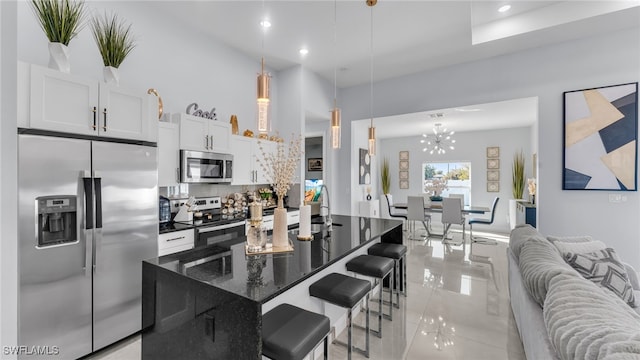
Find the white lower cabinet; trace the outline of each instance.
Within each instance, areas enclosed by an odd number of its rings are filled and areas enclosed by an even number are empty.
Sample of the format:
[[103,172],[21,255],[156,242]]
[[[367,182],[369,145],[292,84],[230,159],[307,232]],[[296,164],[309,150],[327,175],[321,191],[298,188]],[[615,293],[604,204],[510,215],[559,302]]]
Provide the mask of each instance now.
[[293,210],[295,211],[291,211],[287,212],[287,224],[288,226],[292,225],[299,224],[300,218],[300,211],[298,210]]
[[380,217],[379,214],[379,200],[370,200],[368,201],[360,201],[359,204],[359,216],[366,217],[376,218]]
[[186,250],[192,249],[194,246],[194,237],[195,233],[193,229],[185,230],[160,234],[158,238],[158,255],[162,256]]

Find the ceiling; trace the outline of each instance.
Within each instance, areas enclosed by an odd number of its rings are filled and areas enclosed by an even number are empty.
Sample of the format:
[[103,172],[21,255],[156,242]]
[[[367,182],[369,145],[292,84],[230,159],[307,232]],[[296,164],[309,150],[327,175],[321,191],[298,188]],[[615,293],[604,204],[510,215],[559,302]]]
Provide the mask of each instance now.
[[[500,13],[496,10],[508,1],[473,1],[381,0],[371,9],[364,0],[340,0],[336,2],[329,0],[207,1],[152,1],[147,5],[165,13],[182,25],[219,40],[258,60],[263,54],[268,68],[278,71],[300,64],[332,82],[337,68],[337,87],[347,87],[370,82],[371,41],[373,37],[373,78],[377,81],[459,63],[467,62],[604,32],[640,26],[640,0],[619,1],[573,0],[569,1],[517,0],[509,1],[512,7],[508,12]],[[259,23],[265,16],[273,24],[267,31],[263,31]],[[302,57],[298,51],[303,46],[309,49],[308,55]],[[334,13],[336,20],[334,44]],[[373,8],[373,28],[370,24]]]
[[[326,0],[210,1],[155,1],[147,4],[175,19],[177,23],[223,42],[259,61],[263,55],[269,71],[279,71],[300,64],[333,83],[335,71],[337,87],[342,88],[383,80],[451,65],[480,60],[527,49],[624,29],[640,27],[640,0],[614,1],[585,0],[555,1],[534,0],[490,1],[473,1],[381,0],[372,8],[366,6],[365,0]],[[377,137],[393,137],[412,136],[430,131],[436,122],[441,122],[451,130],[468,131],[527,126],[537,121],[537,99],[529,98],[459,108],[402,115],[376,119]],[[266,17],[273,25],[264,32],[259,23]],[[501,13],[496,10],[507,2],[513,7],[507,12]],[[303,57],[298,52],[301,47],[307,47],[310,53]],[[442,120],[431,116],[436,113],[445,114]],[[307,121],[327,120],[308,118]],[[373,58],[373,77],[370,67]],[[397,126],[399,120],[404,126]]]

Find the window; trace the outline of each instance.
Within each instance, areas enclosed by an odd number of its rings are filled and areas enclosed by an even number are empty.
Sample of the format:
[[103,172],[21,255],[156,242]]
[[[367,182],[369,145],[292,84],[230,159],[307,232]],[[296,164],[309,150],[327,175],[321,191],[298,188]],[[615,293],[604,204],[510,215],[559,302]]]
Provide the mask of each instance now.
[[441,196],[446,197],[452,194],[464,194],[464,204],[469,205],[471,201],[471,162],[425,162],[423,165],[423,188],[422,190],[425,195],[432,195],[426,186],[432,183],[434,179],[441,180],[447,180],[447,189],[442,192]]

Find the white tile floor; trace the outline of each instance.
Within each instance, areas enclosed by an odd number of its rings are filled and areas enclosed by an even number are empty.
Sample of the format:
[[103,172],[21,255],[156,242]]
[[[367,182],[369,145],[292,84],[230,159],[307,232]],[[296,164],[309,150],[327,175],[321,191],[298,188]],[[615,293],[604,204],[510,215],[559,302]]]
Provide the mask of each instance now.
[[[401,298],[401,309],[394,309],[393,321],[383,320],[383,339],[371,336],[371,359],[456,359],[493,360],[497,359],[526,360],[509,303],[506,252],[508,237],[504,235],[473,232],[477,236],[484,236],[499,240],[497,245],[473,245],[473,254],[479,256],[489,256],[495,268],[495,280],[488,264],[468,260],[471,249],[468,243],[464,254],[461,246],[443,246],[439,239],[433,239],[429,242],[412,240],[405,233],[405,244],[408,248],[408,298]],[[91,359],[118,360],[140,360],[141,342],[139,336],[134,336],[90,357]],[[330,345],[330,359],[346,359],[346,348]],[[361,331],[356,329],[354,335],[355,344],[363,344],[364,338]],[[366,359],[362,355],[354,353],[353,359]],[[459,240],[462,235],[459,231],[453,237]],[[356,322],[362,323],[364,316],[360,315]],[[346,332],[338,337],[346,341]],[[372,320],[372,326],[377,326],[377,318]]]

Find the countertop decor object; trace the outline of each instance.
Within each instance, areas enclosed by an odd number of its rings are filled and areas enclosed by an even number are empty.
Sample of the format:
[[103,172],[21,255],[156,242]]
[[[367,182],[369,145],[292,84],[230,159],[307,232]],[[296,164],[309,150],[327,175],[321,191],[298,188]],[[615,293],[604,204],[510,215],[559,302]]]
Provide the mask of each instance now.
[[297,235],[298,240],[304,240],[302,241],[312,240],[313,238],[311,234],[311,205],[305,205],[301,204],[300,207],[299,228],[298,237]]
[[249,137],[253,138],[254,136],[254,135],[253,131],[252,131],[248,129],[247,129],[243,132],[243,136],[248,137]]
[[136,45],[131,30],[131,24],[127,24],[124,20],[118,18],[118,14],[111,14],[109,15],[105,12],[102,16],[96,15],[91,20],[91,27],[94,38],[100,53],[105,67],[103,73],[105,82],[117,86],[119,82],[118,68]]
[[258,142],[262,156],[256,158],[262,170],[275,192],[278,199],[277,207],[274,211],[273,240],[273,246],[282,248],[287,246],[288,241],[287,232],[287,215],[283,200],[286,194],[294,180],[295,171],[301,155],[301,136],[294,137],[293,133],[291,139],[288,145],[283,142],[277,143],[276,152],[266,153],[261,141]]
[[81,29],[85,14],[85,5],[84,1],[54,0],[32,0],[31,5],[40,25],[49,41],[49,60],[48,67],[66,73],[70,72],[69,55],[68,44],[76,36],[79,29]]
[[149,88],[151,89],[148,89],[147,94],[151,94],[155,95],[158,99],[158,117],[159,121],[162,117],[163,113],[163,103],[162,98],[159,94],[157,90],[153,88]]
[[446,178],[433,178],[426,181],[424,188],[425,192],[432,194],[430,197],[432,201],[442,201],[441,195],[443,191],[448,189],[448,182]]
[[237,115],[231,115],[230,122],[232,129],[232,133],[233,135],[237,135],[239,134],[238,123]]

